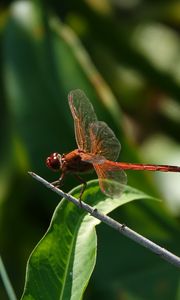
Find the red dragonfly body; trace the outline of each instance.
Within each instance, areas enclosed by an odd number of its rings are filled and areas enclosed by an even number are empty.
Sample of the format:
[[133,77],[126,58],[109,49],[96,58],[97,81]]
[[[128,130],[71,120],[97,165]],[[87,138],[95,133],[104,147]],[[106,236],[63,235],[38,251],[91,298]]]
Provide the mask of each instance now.
[[145,164],[139,164],[120,162],[116,162],[120,152],[121,146],[119,142],[112,131],[105,122],[98,121],[92,105],[82,90],[75,90],[69,93],[69,104],[74,121],[76,141],[79,148],[61,156],[59,153],[54,153],[49,156],[46,161],[46,165],[51,169],[57,171],[61,170],[61,177],[54,184],[59,185],[61,184],[66,174],[71,173],[75,174],[84,185],[80,195],[80,199],[85,189],[85,183],[79,174],[94,169],[98,175],[100,187],[103,193],[111,197],[120,196],[127,181],[126,173],[122,170],[143,170],[169,172],[180,172],[180,167],[176,166]]

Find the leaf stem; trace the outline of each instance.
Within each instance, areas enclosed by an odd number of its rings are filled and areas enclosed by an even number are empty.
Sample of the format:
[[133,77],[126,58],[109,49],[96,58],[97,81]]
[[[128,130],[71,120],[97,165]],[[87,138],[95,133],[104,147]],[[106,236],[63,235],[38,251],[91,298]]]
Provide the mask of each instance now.
[[4,265],[2,259],[0,255],[0,274],[5,287],[5,289],[10,300],[17,300],[15,293],[12,286],[9,278]]
[[78,207],[83,209],[89,213],[96,218],[118,231],[125,236],[148,249],[175,266],[180,268],[180,257],[177,256],[170,252],[164,248],[161,247],[150,240],[141,235],[129,228],[125,225],[119,223],[113,219],[101,213],[96,209],[81,201],[81,202],[72,196],[63,192],[63,191],[54,186],[50,183],[38,175],[32,172],[28,172],[31,176],[62,197],[66,198],[69,201],[74,203]]

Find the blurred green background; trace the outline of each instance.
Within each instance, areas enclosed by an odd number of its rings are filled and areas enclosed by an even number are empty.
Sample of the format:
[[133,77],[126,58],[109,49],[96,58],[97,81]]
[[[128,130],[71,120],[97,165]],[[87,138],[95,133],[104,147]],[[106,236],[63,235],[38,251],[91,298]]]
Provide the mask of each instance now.
[[[0,168],[0,249],[3,260],[18,298],[22,294],[27,260],[32,250],[47,229],[53,212],[59,200],[57,196],[30,178],[27,173],[30,169],[50,181],[56,180],[58,175],[47,170],[44,161],[51,152],[68,152],[76,147],[73,128],[73,120],[68,106],[67,97],[69,91],[76,88],[83,89],[93,104],[100,120],[106,121],[115,132],[122,145],[120,161],[180,165],[180,1],[106,0],[28,1],[5,1],[0,2]],[[177,269],[170,265],[145,249],[128,240],[103,224],[97,228],[98,236],[98,254],[96,267],[83,299],[113,299],[117,300],[162,299],[180,299],[180,287]],[[180,253],[179,231],[180,201],[180,174],[151,174],[144,172],[128,171],[128,184],[162,200],[162,202],[139,201],[124,206],[112,213],[111,216],[176,254]],[[63,188],[67,192],[78,183],[69,175]],[[0,280],[0,300],[8,299]],[[90,176],[85,178],[95,178],[95,174]]]

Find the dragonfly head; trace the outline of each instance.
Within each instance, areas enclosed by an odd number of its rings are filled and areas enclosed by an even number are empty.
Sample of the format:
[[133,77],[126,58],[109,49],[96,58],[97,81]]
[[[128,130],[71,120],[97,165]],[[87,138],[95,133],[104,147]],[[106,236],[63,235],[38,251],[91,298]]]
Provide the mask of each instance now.
[[52,170],[55,171],[59,171],[61,169],[62,161],[61,155],[59,153],[55,152],[56,153],[52,153],[46,160],[46,166]]

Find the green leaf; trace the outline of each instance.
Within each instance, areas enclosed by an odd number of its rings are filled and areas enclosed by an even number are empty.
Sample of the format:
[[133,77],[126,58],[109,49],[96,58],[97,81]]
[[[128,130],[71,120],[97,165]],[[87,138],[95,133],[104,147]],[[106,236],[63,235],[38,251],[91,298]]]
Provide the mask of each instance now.
[[[28,262],[25,289],[21,300],[36,299],[41,299],[45,300],[52,299],[81,299],[84,291],[87,285],[94,268],[96,260],[97,237],[95,227],[100,221],[78,208],[73,204],[63,199],[56,208],[49,228],[47,232],[34,250]],[[102,194],[99,188],[97,180],[94,180],[88,183],[88,187],[83,196],[84,201],[94,206],[103,213],[106,214],[121,205],[137,199],[154,199],[137,190],[127,186],[121,198],[117,199],[111,199]],[[79,195],[80,187],[73,189],[72,193],[76,198]]]

